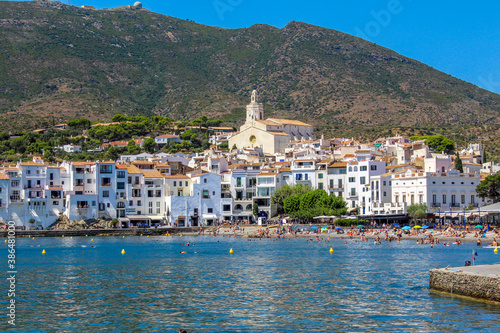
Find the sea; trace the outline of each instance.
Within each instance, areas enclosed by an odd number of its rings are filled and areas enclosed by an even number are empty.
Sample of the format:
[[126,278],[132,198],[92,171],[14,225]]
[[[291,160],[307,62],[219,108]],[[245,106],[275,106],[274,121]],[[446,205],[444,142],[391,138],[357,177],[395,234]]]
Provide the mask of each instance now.
[[[16,269],[15,297],[8,297],[9,281],[5,282],[1,300],[3,315],[0,321],[0,332],[177,332],[304,332],[500,332],[500,305],[437,292],[429,291],[429,268],[462,266],[472,259],[472,252],[477,251],[475,265],[500,263],[500,256],[487,249],[468,243],[462,245],[442,246],[418,245],[413,241],[375,243],[336,239],[327,242],[307,238],[261,239],[214,236],[126,236],[114,237],[98,237],[18,238],[15,243]],[[15,326],[8,322],[8,306],[11,298],[15,299]],[[0,256],[7,276],[8,246],[0,245]]]

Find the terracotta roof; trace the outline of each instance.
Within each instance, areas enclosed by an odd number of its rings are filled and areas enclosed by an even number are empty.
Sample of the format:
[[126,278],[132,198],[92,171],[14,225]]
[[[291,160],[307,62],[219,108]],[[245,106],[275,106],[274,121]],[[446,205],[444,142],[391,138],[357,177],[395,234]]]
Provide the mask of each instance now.
[[354,157],[354,154],[345,154],[344,157]]
[[289,167],[283,167],[279,169],[280,174],[281,173],[284,172],[291,172],[291,168]]
[[356,150],[355,153],[365,153],[370,152],[372,151],[368,149],[366,150]]
[[46,165],[42,163],[31,162],[31,161],[29,162],[23,162],[19,164],[22,166],[39,166],[43,167]]
[[134,165],[128,165],[126,166],[129,174],[142,174],[141,170]]
[[210,127],[214,130],[229,130],[233,131],[235,130],[231,127]]
[[266,125],[273,126],[280,126],[281,124],[274,121],[268,120],[257,120],[256,122]]
[[288,125],[305,126],[312,127],[312,125],[296,120],[283,119],[275,118],[270,118],[267,120],[275,121],[280,123],[284,125]]
[[127,169],[127,166],[122,164],[116,164],[116,168],[119,169]]
[[176,138],[180,137],[178,135],[166,134],[165,135],[161,135],[156,137],[157,138]]
[[47,189],[52,190],[61,190],[64,188],[61,186],[53,186],[55,187],[50,187]]
[[81,166],[92,165],[95,163],[93,162],[86,162],[74,161],[76,162],[72,162],[70,163],[74,166]]
[[329,168],[330,167],[334,167],[332,168],[339,167],[346,167],[348,163],[346,162],[338,162],[330,164]]
[[259,174],[256,176],[271,175],[273,176],[278,175],[276,173],[272,172],[263,172]]
[[157,163],[156,162],[155,167],[170,167],[170,165],[163,163]]
[[136,160],[131,163],[134,165],[153,165],[154,163],[149,161],[143,160]]
[[168,179],[189,179],[191,178],[185,175],[179,174],[176,175],[163,175],[163,178]]
[[10,179],[7,174],[1,173],[0,174],[0,180],[10,180]]
[[163,175],[157,171],[155,170],[142,170],[143,175],[144,173],[144,178],[163,178]]

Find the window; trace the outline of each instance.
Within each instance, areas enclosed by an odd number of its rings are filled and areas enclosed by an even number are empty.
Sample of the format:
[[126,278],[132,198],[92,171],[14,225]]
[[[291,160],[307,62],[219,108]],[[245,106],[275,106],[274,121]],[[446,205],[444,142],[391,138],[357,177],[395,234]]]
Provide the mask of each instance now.
[[366,177],[360,177],[360,184],[365,184]]
[[153,209],[151,208],[148,209],[148,214],[153,214]]
[[446,204],[446,195],[442,195],[442,203],[445,204]]
[[371,165],[370,168],[371,171],[376,171],[377,169],[377,165]]
[[237,187],[241,187],[242,182],[241,181],[241,177],[237,177],[236,181],[236,185]]
[[351,188],[351,196],[355,196],[356,194],[356,189],[355,188]]
[[207,179],[205,177],[204,182],[205,183],[207,183]]
[[138,201],[137,202],[137,206],[142,206],[142,202],[140,200]]
[[125,178],[125,171],[117,171],[117,178]]
[[175,180],[173,183],[174,188],[175,187],[177,186],[177,182]]
[[87,179],[87,184],[91,184],[92,183],[92,179]]
[[96,201],[92,201],[92,206],[95,207],[96,205]]
[[349,172],[352,172],[352,167],[349,167]]
[[188,185],[188,181],[185,181],[185,185],[187,188]]
[[107,206],[108,209],[110,207],[110,203],[108,201]]
[[357,172],[358,170],[357,166],[354,167],[354,172]]
[[59,202],[57,201],[53,201],[53,205],[59,205]]
[[437,203],[437,196],[438,195],[434,194],[432,196],[432,203],[435,204]]
[[473,195],[471,195],[471,203],[474,204],[475,202],[475,196]]
[[160,208],[157,208],[156,210],[156,214],[160,214],[161,212]]
[[352,183],[356,181],[356,178],[354,177],[349,177],[349,182]]
[[208,208],[207,211],[209,213],[213,213],[213,208]]
[[383,181],[383,186],[386,186],[386,181]]
[[202,198],[206,199],[209,198],[209,191],[207,190],[203,190]]
[[156,208],[160,208],[161,207],[161,203],[160,202],[156,202]]
[[323,175],[321,172],[318,176],[319,179],[323,179]]
[[153,207],[153,202],[149,202],[148,205],[148,207]]
[[109,197],[109,191],[103,191],[103,197]]
[[360,171],[367,171],[367,166],[360,166]]
[[133,207],[131,206],[133,206],[133,202],[131,199],[129,202],[129,206]]
[[112,165],[100,165],[100,173],[106,173],[104,174],[111,173],[112,173],[113,170]]
[[323,189],[323,183],[318,183],[318,189]]
[[383,195],[385,198],[386,196],[386,192],[384,190]]
[[50,173],[49,178],[49,180],[54,180],[54,174],[52,173]]
[[223,211],[226,212],[230,211],[231,209],[231,207],[230,209],[231,205],[223,205]]
[[118,182],[117,185],[117,189],[125,189],[125,183],[123,182]]
[[456,203],[456,195],[452,195],[451,197],[452,205],[455,205]]
[[461,204],[465,204],[465,195],[461,195]]

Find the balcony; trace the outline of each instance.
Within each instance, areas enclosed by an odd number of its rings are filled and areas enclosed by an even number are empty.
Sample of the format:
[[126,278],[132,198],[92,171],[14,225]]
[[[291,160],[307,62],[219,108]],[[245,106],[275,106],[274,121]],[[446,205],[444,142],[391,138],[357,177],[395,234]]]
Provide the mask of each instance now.
[[460,204],[458,203],[453,203],[449,206],[454,207],[460,207]]
[[329,186],[329,188],[328,186],[329,190],[338,191],[343,191],[343,187],[333,186]]
[[132,187],[141,187],[141,184],[139,183],[136,183],[132,184]]
[[101,183],[101,186],[104,187],[109,187],[113,185],[110,183]]
[[431,207],[441,207],[441,203],[433,203],[432,202]]
[[10,196],[10,200],[12,203],[16,203],[16,202],[20,203],[24,201],[22,198],[14,196]]

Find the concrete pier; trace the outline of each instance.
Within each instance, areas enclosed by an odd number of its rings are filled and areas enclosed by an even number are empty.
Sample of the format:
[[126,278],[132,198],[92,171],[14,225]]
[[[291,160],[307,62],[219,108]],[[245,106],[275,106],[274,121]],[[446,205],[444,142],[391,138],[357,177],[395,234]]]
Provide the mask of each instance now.
[[[163,235],[167,233],[172,234],[195,234],[199,231],[200,227],[179,227],[175,228],[138,228],[122,229],[118,228],[114,229],[93,229],[71,230],[15,230],[16,237],[60,237],[63,235],[67,237],[96,236],[137,236],[141,234],[145,235]],[[7,237],[9,231],[0,231],[0,237]],[[206,234],[215,227],[203,227]]]
[[465,296],[496,302],[500,302],[500,264],[488,265],[468,266],[448,268],[430,269],[430,277],[429,281],[430,289]]

